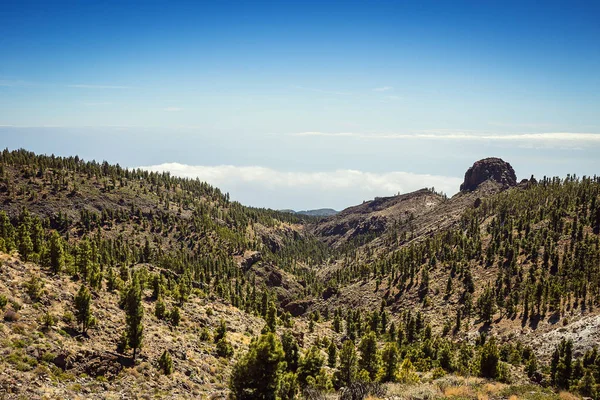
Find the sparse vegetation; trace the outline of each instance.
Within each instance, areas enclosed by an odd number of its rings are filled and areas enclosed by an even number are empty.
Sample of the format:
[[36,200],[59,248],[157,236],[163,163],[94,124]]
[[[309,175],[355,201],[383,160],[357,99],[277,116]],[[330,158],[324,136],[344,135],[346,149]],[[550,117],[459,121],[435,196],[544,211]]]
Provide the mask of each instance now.
[[[51,383],[62,381],[73,369],[88,376],[101,369],[112,381],[123,368],[134,379],[142,379],[154,362],[163,373],[172,375],[200,393],[202,385],[230,391],[235,398],[286,398],[330,396],[381,395],[403,386],[408,392],[422,390],[434,398],[529,397],[520,384],[530,379],[534,392],[557,397],[560,390],[593,398],[598,396],[600,359],[594,347],[579,348],[584,356],[574,357],[573,342],[562,341],[553,353],[529,346],[520,336],[496,337],[500,328],[507,332],[531,331],[530,337],[579,321],[584,316],[595,316],[600,302],[600,180],[595,177],[543,178],[508,190],[466,193],[449,200],[429,189],[401,198],[406,202],[427,198],[447,207],[441,217],[417,209],[391,217],[392,222],[374,232],[364,220],[364,232],[331,247],[316,218],[245,207],[203,182],[70,158],[39,156],[22,151],[1,153],[3,210],[0,214],[0,249],[3,259],[0,301],[4,322],[0,336],[24,340],[1,345],[13,349],[0,360],[1,366],[21,372],[47,374]],[[458,376],[484,378],[498,386],[472,385]],[[116,341],[122,353],[131,348],[132,369],[124,357],[112,354]],[[104,344],[100,355],[91,344],[97,340]],[[452,220],[439,229],[421,228]],[[79,349],[73,354],[59,353],[70,346]],[[32,200],[32,192],[45,196],[45,201]],[[147,349],[147,343],[159,343],[164,347]],[[547,382],[553,393],[535,384]],[[461,379],[460,384],[445,384],[451,379]],[[444,217],[452,209],[457,217]]]

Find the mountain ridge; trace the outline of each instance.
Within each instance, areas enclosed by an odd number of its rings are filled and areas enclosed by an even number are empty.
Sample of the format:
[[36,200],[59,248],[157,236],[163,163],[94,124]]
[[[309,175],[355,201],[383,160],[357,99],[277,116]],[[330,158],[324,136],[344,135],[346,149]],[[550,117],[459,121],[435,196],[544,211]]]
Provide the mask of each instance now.
[[[41,396],[41,388],[60,397],[76,396],[78,387],[89,395],[107,389],[96,379],[107,379],[117,385],[114,394],[131,393],[131,385],[139,385],[146,394],[165,388],[180,396],[228,396],[228,378],[254,345],[250,339],[272,331],[279,337],[292,334],[304,361],[314,353],[326,357],[331,343],[340,351],[347,340],[360,345],[373,332],[381,352],[392,342],[415,367],[411,372],[427,380],[438,367],[445,374],[483,375],[477,363],[486,348],[481,334],[496,338],[502,357],[499,365],[510,371],[510,379],[495,374],[491,378],[519,384],[552,378],[542,366],[527,370],[529,363],[547,364],[563,338],[576,338],[575,357],[587,356],[595,340],[599,286],[594,262],[600,260],[600,183],[597,177],[533,180],[512,184],[496,180],[494,172],[481,174],[476,187],[449,198],[430,189],[367,201],[324,219],[242,206],[217,189],[196,180],[175,178],[165,174],[131,171],[106,163],[84,162],[77,157],[61,158],[40,156],[24,151],[3,151],[0,156],[0,276],[0,303],[4,316],[0,382],[15,395]],[[137,362],[130,359],[131,350],[119,348],[126,321],[120,298],[136,282],[141,282],[143,321],[149,336]],[[73,303],[78,287],[90,288],[96,324],[83,335],[73,320]],[[340,365],[311,372],[340,390],[345,386],[336,378]],[[176,370],[170,381],[161,371],[158,360],[166,350]],[[44,378],[43,386],[16,385],[23,374],[32,379],[35,372]],[[301,389],[331,393],[331,387],[300,384]],[[471,361],[463,366],[459,357],[464,346],[469,346]],[[222,320],[228,341],[200,339],[222,334]],[[56,245],[64,252],[60,262],[51,255]],[[451,364],[443,364],[442,352],[450,351]],[[571,379],[581,382],[584,376],[572,375]],[[395,384],[384,382],[391,393]]]

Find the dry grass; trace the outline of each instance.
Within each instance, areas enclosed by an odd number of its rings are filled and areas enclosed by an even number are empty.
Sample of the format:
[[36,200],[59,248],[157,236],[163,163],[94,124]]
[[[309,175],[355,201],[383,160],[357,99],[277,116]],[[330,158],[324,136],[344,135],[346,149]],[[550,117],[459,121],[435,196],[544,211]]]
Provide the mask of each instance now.
[[449,397],[469,397],[473,395],[471,388],[468,386],[461,385],[459,386],[451,386],[447,387],[444,391],[444,396]]
[[576,396],[570,393],[565,391],[561,391],[559,394],[560,399],[563,400],[578,400],[580,399]]
[[430,399],[430,400],[442,398],[443,394],[437,386],[430,383],[412,384],[401,384],[396,383],[387,385],[387,397],[401,400],[424,399]]
[[501,391],[507,386],[501,383],[486,383],[482,388],[484,393],[490,395],[494,396],[495,395]]
[[511,395],[508,400],[519,400],[517,396],[515,395]]

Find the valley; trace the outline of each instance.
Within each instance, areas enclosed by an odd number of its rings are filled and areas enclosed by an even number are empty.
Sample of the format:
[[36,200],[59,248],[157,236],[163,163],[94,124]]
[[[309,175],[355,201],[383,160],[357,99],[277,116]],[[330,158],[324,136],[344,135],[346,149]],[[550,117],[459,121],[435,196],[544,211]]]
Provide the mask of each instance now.
[[[595,398],[600,377],[600,357],[597,353],[600,325],[600,179],[594,177],[533,178],[518,181],[511,165],[497,158],[482,159],[466,172],[461,191],[450,198],[431,187],[391,197],[379,197],[341,211],[292,212],[246,207],[205,182],[73,158],[4,150],[0,157],[0,308],[0,398],[212,398],[264,399],[377,398]],[[90,300],[76,302],[86,290]]]

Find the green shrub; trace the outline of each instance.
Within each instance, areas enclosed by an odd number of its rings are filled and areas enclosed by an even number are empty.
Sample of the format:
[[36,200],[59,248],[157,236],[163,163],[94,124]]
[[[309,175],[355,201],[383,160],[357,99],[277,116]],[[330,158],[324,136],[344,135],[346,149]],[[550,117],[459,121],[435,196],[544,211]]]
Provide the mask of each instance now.
[[216,347],[216,351],[218,356],[224,358],[230,358],[234,355],[234,351],[232,346],[226,338],[223,338],[217,342]]
[[164,302],[159,298],[155,305],[155,315],[159,320],[163,320],[166,316],[166,307]]
[[162,370],[165,375],[170,375],[173,371],[173,364],[171,354],[166,350],[165,349],[158,361],[159,368]]
[[210,341],[211,339],[210,333],[208,329],[209,328],[203,327],[200,333],[200,340],[205,341]]
[[234,399],[241,400],[251,399],[262,400],[270,400],[275,398],[279,389],[284,365],[284,353],[280,342],[276,335],[272,333],[268,333],[252,341],[248,351],[235,365],[231,377],[230,384],[231,394]]

